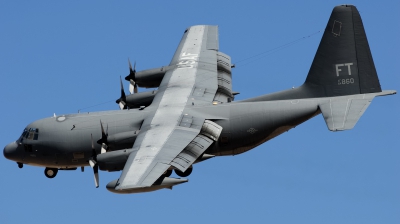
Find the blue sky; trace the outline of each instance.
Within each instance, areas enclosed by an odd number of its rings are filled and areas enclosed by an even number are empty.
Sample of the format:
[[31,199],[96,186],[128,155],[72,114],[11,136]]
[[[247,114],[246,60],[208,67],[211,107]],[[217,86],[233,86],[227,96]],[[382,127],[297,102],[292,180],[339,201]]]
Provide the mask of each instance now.
[[[195,166],[189,182],[173,189],[144,194],[118,195],[109,192],[104,188],[108,182],[119,177],[120,173],[100,172],[100,188],[94,188],[92,170],[60,171],[55,179],[45,178],[42,168],[29,166],[19,169],[15,163],[0,157],[1,180],[0,203],[1,223],[56,223],[87,222],[104,223],[108,222],[151,223],[162,222],[219,223],[400,223],[400,201],[399,98],[395,95],[375,99],[353,130],[335,133],[329,131],[321,115],[242,155],[215,158]],[[220,50],[231,56],[234,63],[304,37],[324,29],[334,6],[342,3],[341,1],[304,1],[71,1],[65,2],[43,1],[0,1],[0,24],[1,112],[1,132],[0,145],[4,146],[17,139],[26,125],[32,121],[57,114],[75,113],[79,111],[117,110],[119,106],[114,102],[119,96],[119,77],[128,75],[127,58],[136,61],[138,70],[168,65],[186,27],[199,24],[219,25]],[[233,72],[233,88],[240,93],[238,100],[299,86],[305,79],[322,35],[322,32],[280,50],[265,54],[261,58],[238,63]],[[400,2],[395,1],[353,1],[362,17],[382,88],[400,90],[399,69]]]

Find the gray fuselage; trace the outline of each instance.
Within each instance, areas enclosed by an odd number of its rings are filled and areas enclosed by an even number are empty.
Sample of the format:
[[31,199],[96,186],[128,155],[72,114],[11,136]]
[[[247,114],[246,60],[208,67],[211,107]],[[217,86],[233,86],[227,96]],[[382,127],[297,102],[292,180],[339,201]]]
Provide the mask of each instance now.
[[[135,138],[129,134],[139,130],[144,119],[154,108],[151,106],[142,110],[137,109],[117,111],[111,111],[65,115],[47,118],[36,121],[28,125],[25,130],[38,130],[37,137],[33,138],[26,134],[27,138],[22,136],[13,144],[18,148],[13,155],[7,155],[11,160],[25,164],[63,169],[74,168],[88,165],[88,160],[92,155],[92,141],[96,152],[100,152],[101,145],[95,142],[101,138],[101,121],[109,136],[120,136],[127,132],[125,139],[116,140],[110,150],[130,149],[133,145]],[[218,156],[227,155],[233,155],[245,152],[271,139],[320,113],[318,107],[317,99],[299,99],[297,100],[284,100],[261,102],[242,102],[205,106],[195,106],[185,109],[188,114],[200,114],[222,126],[223,130],[219,139],[205,153]]]

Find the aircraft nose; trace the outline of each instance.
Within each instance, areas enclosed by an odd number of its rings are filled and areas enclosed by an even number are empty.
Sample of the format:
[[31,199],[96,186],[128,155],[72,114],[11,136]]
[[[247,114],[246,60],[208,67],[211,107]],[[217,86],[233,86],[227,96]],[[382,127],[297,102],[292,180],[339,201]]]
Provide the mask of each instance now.
[[17,152],[18,144],[16,142],[12,142],[14,143],[11,143],[6,146],[5,147],[3,151],[4,157],[11,160],[17,161],[18,157]]

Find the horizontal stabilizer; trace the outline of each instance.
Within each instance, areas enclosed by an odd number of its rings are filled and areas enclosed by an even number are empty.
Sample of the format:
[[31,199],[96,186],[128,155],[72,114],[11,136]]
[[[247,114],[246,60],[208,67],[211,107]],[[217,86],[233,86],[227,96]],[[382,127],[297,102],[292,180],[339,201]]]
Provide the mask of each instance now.
[[338,100],[330,99],[328,103],[324,103],[319,106],[328,127],[332,131],[338,131],[352,129],[355,125],[366,109],[369,105],[372,99],[356,99]]
[[352,129],[363,114],[375,96],[389,95],[397,93],[394,91],[382,91],[384,92],[377,93],[354,95],[328,98],[320,102],[319,107],[328,127],[332,131],[339,131]]

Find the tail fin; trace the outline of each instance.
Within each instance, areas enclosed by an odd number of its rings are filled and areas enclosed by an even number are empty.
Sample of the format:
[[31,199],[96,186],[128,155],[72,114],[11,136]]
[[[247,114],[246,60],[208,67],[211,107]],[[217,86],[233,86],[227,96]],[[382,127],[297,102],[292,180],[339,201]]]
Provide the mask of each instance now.
[[306,80],[304,86],[313,96],[322,97],[319,103],[319,107],[328,127],[332,131],[338,131],[352,129],[369,105],[375,96],[381,96],[395,94],[396,91],[382,91],[372,57],[367,39],[360,15],[355,6],[349,5],[341,5],[334,8],[327,25],[325,31]]
[[312,90],[313,94],[322,97],[328,97],[358,94],[381,92],[381,88],[370,50],[360,15],[355,6],[349,5],[341,5],[334,8],[331,15],[314,59],[304,85],[308,87],[307,89]]

